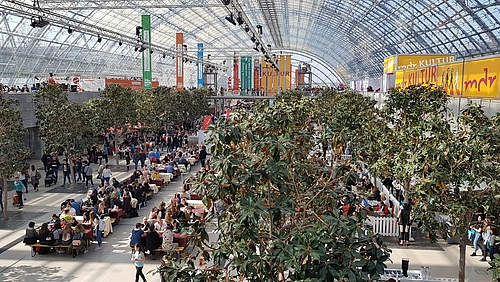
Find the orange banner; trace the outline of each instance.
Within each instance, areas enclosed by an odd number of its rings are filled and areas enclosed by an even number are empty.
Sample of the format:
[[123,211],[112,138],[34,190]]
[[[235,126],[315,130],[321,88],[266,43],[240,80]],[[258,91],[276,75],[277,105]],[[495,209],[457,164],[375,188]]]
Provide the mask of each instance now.
[[176,89],[179,90],[183,90],[184,88],[184,50],[183,43],[184,45],[183,37],[183,33],[176,33]]
[[499,84],[498,80],[500,76],[500,57],[490,57],[481,59],[443,64],[410,70],[398,71],[395,79],[396,87],[406,87],[410,85],[417,85],[421,84],[428,85],[436,85],[444,88],[447,94],[457,96],[498,99],[500,94]]

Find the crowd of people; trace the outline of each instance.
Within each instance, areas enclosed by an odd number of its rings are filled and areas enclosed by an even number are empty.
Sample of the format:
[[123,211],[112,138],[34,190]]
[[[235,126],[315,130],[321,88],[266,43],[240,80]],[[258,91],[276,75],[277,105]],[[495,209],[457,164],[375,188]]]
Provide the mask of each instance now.
[[25,85],[21,86],[23,87],[14,85],[13,86],[3,85],[3,86],[0,90],[5,93],[16,93],[27,92],[36,91],[37,89],[37,88],[34,83],[30,88],[29,86],[25,84]]

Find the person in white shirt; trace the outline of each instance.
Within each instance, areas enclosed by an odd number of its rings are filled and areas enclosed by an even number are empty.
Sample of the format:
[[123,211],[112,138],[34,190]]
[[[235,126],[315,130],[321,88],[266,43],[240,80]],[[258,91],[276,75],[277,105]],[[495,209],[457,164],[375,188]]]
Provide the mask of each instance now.
[[102,172],[102,176],[103,176],[105,182],[109,182],[111,177],[112,173],[109,167],[109,165],[106,165]]

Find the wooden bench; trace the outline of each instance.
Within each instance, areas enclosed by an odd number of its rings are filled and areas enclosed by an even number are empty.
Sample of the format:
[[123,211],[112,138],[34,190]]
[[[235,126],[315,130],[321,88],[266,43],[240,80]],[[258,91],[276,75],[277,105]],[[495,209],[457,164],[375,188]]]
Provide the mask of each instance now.
[[61,245],[63,244],[55,245],[45,245],[40,243],[36,243],[34,244],[25,244],[25,246],[29,246],[30,247],[31,257],[34,257],[36,254],[36,252],[34,248],[39,247],[56,248],[69,248],[69,245]]

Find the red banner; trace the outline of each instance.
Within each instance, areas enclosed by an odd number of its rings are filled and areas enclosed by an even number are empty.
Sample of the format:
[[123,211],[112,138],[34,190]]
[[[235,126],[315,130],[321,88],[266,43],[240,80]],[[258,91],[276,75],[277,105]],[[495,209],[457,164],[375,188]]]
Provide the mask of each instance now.
[[183,90],[184,86],[184,62],[183,58],[184,50],[183,43],[184,45],[183,38],[183,33],[176,33],[176,89],[179,90]]
[[239,65],[238,58],[236,57],[234,58],[233,71],[233,79],[234,77],[233,86],[233,90],[236,91],[240,91],[240,86],[239,69]]

